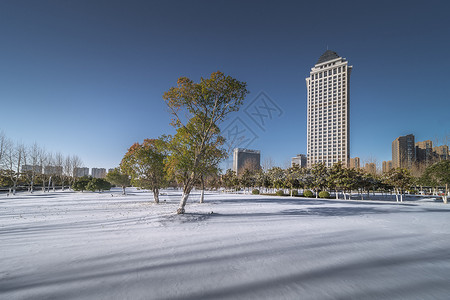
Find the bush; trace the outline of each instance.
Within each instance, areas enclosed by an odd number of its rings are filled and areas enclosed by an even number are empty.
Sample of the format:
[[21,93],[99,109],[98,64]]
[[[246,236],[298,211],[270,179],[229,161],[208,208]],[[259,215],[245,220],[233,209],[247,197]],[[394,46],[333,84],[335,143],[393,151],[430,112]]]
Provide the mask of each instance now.
[[284,196],[284,191],[282,190],[278,190],[276,193],[277,196]]
[[297,196],[298,194],[298,190],[292,190],[291,192],[292,196]]
[[320,193],[319,191],[319,198],[329,198],[330,196],[329,192],[325,191],[321,191]]
[[314,195],[312,191],[308,190],[306,190],[305,192],[304,190],[303,196],[306,197],[312,198]]
[[257,189],[253,189],[252,192],[252,194],[257,195],[261,194],[259,193],[261,192]]

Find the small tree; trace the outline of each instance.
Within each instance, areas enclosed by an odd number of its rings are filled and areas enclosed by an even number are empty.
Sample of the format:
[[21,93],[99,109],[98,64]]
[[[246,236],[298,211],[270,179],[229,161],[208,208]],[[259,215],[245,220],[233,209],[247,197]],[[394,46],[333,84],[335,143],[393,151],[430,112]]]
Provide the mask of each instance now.
[[326,165],[323,163],[317,163],[312,166],[311,170],[311,174],[313,178],[312,182],[312,186],[311,186],[315,192],[316,198],[318,198],[318,192],[323,189],[327,186],[327,182],[328,172]]
[[297,189],[301,186],[300,185],[299,179],[301,178],[302,170],[299,166],[298,164],[294,164],[294,165],[287,169],[286,172],[285,180],[285,184],[290,190],[290,195],[292,198],[293,194],[293,190],[295,189],[297,193]]
[[106,176],[106,180],[112,184],[122,187],[122,194],[125,195],[126,193],[125,189],[129,186],[131,182],[130,181],[129,175],[121,172],[120,168],[116,168],[108,172]]
[[412,179],[412,177],[407,169],[399,168],[395,168],[386,173],[384,177],[384,181],[388,184],[394,187],[394,189],[396,196],[396,201],[399,202],[399,194],[400,196],[400,202],[403,202],[403,195],[405,191],[411,187]]
[[101,192],[105,190],[110,190],[111,186],[111,184],[107,181],[105,179],[99,178],[91,178],[86,186],[86,190],[92,191],[93,192],[97,191],[97,190]]
[[166,157],[166,143],[161,139],[146,139],[142,144],[136,143],[131,146],[122,160],[120,168],[125,173],[131,176],[131,182],[138,187],[151,190],[153,193],[155,203],[159,203],[159,190],[168,184],[164,161]]
[[91,179],[86,176],[82,176],[84,177],[77,178],[75,182],[73,183],[72,188],[75,191],[79,191],[83,192],[86,190],[90,180]]
[[228,169],[225,174],[222,175],[222,183],[224,187],[228,189],[232,189],[237,188],[235,187],[239,185],[239,181],[236,175],[236,172],[230,169]]
[[445,192],[443,195],[443,201],[446,205],[449,194],[448,186],[450,183],[450,160],[444,160],[439,162],[438,162],[428,167],[425,172],[425,176],[427,177],[438,186],[445,186]]
[[[179,78],[177,87],[173,87],[162,96],[174,116],[172,125],[177,128],[180,143],[174,147],[176,157],[170,161],[170,168],[174,171],[178,169],[183,169],[183,193],[177,213],[182,215],[185,211],[185,206],[190,193],[194,185],[205,166],[209,165],[212,156],[212,163],[216,162],[215,158],[220,158],[217,151],[223,142],[219,140],[220,132],[218,127],[230,113],[239,110],[248,91],[245,82],[241,82],[229,76],[225,76],[222,72],[214,72],[209,79],[201,79],[198,84],[185,77]],[[178,155],[184,151],[188,156],[183,159]]]

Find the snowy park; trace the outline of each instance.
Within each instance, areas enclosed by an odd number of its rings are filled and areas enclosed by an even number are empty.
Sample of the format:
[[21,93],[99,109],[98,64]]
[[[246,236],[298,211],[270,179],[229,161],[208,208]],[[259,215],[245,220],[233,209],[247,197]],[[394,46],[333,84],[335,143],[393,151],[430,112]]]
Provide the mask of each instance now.
[[158,204],[154,204],[152,193],[130,188],[126,196],[122,196],[120,189],[99,193],[52,192],[18,193],[14,196],[0,195],[0,299],[448,299],[450,292],[450,207],[433,198],[418,198],[400,203],[393,201],[372,201],[340,200],[236,194],[210,192],[205,194],[205,203],[198,204],[200,193],[193,192],[187,204],[185,214],[177,216],[176,211],[181,194],[177,191],[163,191]]

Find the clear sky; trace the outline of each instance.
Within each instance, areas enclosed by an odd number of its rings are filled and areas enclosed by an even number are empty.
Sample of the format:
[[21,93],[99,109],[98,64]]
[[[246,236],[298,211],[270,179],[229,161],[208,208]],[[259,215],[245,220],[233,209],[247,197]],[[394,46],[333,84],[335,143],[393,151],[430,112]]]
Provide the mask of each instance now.
[[[36,142],[50,151],[79,155],[87,167],[116,167],[129,146],[135,142],[175,132],[169,125],[170,116],[161,95],[176,83],[178,77],[186,76],[196,81],[218,70],[247,83],[250,93],[242,110],[228,119],[222,127],[230,141],[233,130],[246,131],[246,137],[240,146],[261,150],[263,159],[269,157],[282,167],[297,153],[306,153],[306,92],[305,77],[327,47],[348,60],[353,69],[350,88],[350,149],[352,157],[358,156],[363,160],[373,156],[378,162],[391,159],[391,142],[398,136],[413,133],[417,141],[441,139],[450,133],[450,1],[159,1],[121,1],[103,0],[44,1],[0,0],[0,129],[11,139],[28,144]],[[251,111],[265,101],[272,109],[272,115],[262,119],[251,115]]]

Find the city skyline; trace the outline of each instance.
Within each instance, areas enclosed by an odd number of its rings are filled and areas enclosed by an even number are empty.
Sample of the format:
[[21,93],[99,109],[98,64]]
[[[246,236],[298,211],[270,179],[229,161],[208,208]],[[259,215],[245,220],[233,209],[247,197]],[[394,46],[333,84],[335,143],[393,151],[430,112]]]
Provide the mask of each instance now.
[[[325,9],[322,4],[260,1],[211,3],[204,1],[190,3],[178,2],[112,1],[107,3],[100,1],[57,2],[53,1],[1,1],[0,6],[0,24],[3,40],[0,75],[0,98],[2,110],[0,129],[12,140],[30,145],[35,141],[49,151],[79,156],[87,167],[116,168],[129,146],[136,142],[174,132],[170,125],[170,117],[161,95],[176,83],[178,77],[187,76],[196,82],[218,70],[248,83],[250,93],[240,111],[231,117],[225,127],[238,118],[241,128],[248,128],[250,144],[243,147],[261,150],[261,161],[270,156],[277,165],[284,166],[295,154],[307,152],[307,97],[304,82],[312,63],[328,48],[347,58],[355,68],[352,75],[350,114],[350,157],[360,157],[362,162],[369,157],[376,157],[379,162],[391,160],[391,143],[397,137],[412,133],[418,141],[442,139],[449,134],[450,122],[448,116],[450,93],[448,69],[450,65],[450,57],[441,54],[449,48],[450,21],[446,15],[450,5],[444,1],[419,2],[411,1],[364,3],[353,1],[342,3],[327,2]],[[263,124],[253,117],[251,103],[258,103],[260,94],[277,107],[276,113]],[[320,23],[313,12],[320,12]]]

